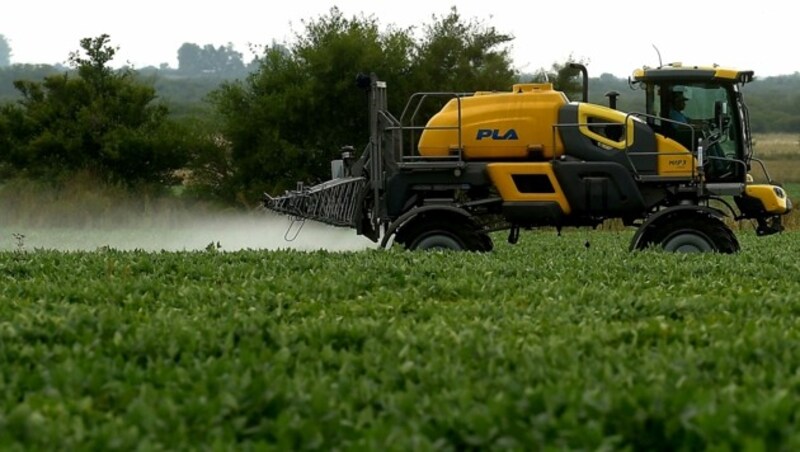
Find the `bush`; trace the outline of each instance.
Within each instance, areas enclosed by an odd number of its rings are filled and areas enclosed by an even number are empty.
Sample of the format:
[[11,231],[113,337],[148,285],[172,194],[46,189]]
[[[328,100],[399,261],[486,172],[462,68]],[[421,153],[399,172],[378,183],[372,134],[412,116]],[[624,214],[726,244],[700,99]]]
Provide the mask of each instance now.
[[183,128],[167,118],[167,107],[155,103],[156,96],[154,88],[137,82],[131,69],[113,70],[106,64],[113,59],[116,49],[108,44],[108,34],[95,38],[81,40],[84,56],[76,52],[70,55],[69,61],[75,72],[48,76],[42,81],[15,81],[15,87],[23,94],[19,104],[7,104],[0,109],[0,144],[6,151],[0,157],[6,174],[15,170],[36,177],[49,178],[58,173],[88,170],[109,182],[133,185],[144,182],[168,185],[175,183],[175,171],[185,166],[197,141],[194,137],[187,137]]

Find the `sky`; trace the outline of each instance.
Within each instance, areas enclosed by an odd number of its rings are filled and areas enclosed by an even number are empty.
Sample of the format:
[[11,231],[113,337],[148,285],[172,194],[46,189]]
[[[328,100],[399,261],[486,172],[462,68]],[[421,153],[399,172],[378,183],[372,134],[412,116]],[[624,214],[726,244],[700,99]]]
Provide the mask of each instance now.
[[165,64],[177,68],[177,49],[184,43],[223,45],[230,43],[249,60],[253,57],[249,46],[283,42],[291,44],[295,34],[304,31],[303,22],[325,16],[334,5],[349,18],[362,15],[376,18],[381,27],[413,27],[418,30],[447,14],[454,5],[463,19],[494,27],[498,32],[515,36],[509,48],[514,66],[522,72],[533,73],[570,58],[586,61],[590,76],[608,73],[625,78],[638,67],[659,65],[659,52],[663,63],[680,62],[684,64],[711,65],[753,70],[760,77],[789,74],[800,71],[800,57],[792,48],[797,41],[796,16],[790,12],[790,2],[771,0],[755,2],[716,2],[673,0],[664,3],[620,0],[525,1],[515,0],[402,1],[326,0],[265,1],[228,0],[219,2],[197,1],[142,0],[121,2],[114,0],[25,0],[5,3],[0,10],[0,31],[10,43],[12,50],[11,63],[65,63],[70,52],[78,50],[80,39],[107,33],[119,50],[113,65],[131,64],[135,68]]

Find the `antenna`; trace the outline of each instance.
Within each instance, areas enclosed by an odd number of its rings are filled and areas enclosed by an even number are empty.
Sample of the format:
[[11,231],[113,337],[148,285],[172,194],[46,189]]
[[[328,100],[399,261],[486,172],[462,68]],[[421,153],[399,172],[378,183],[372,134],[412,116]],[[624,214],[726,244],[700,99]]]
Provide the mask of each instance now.
[[662,59],[659,49],[657,48],[655,44],[652,44],[653,47],[657,53],[659,61],[659,67],[661,67],[663,66]]

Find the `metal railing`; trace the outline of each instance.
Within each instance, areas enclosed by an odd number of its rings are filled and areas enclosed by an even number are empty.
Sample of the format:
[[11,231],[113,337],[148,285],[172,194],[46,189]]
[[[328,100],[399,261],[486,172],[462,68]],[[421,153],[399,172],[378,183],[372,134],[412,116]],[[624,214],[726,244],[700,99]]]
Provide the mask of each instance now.
[[[421,92],[411,95],[400,117],[398,126],[386,130],[397,130],[401,133],[398,145],[399,151],[396,155],[397,161],[406,166],[421,166],[428,165],[432,167],[451,167],[463,164],[464,157],[463,153],[462,126],[462,98],[471,97],[474,93],[442,92]],[[424,118],[426,125],[414,125],[419,119],[426,102],[437,99],[445,99],[445,105],[453,99],[457,101],[456,114],[456,123],[452,125],[438,126],[430,126],[426,124],[430,118]],[[455,147],[450,148],[451,153],[444,156],[425,156],[419,155],[417,147],[423,131],[454,131],[456,135]]]

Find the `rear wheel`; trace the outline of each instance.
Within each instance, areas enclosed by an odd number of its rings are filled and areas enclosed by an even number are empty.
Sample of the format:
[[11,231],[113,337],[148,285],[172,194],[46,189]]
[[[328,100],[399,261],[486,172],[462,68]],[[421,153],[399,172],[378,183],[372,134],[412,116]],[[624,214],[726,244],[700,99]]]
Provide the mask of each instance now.
[[697,215],[681,218],[669,218],[650,226],[654,229],[648,234],[648,239],[640,242],[640,250],[649,246],[658,246],[669,252],[716,252],[728,254],[738,252],[740,248],[737,240],[730,228],[717,218]]
[[466,251],[476,251],[480,252],[491,251],[492,247],[491,239],[487,234],[478,231],[469,223],[456,223],[440,220],[433,220],[429,221],[421,220],[400,231],[399,242],[403,244],[407,250],[443,250]]

